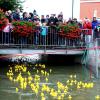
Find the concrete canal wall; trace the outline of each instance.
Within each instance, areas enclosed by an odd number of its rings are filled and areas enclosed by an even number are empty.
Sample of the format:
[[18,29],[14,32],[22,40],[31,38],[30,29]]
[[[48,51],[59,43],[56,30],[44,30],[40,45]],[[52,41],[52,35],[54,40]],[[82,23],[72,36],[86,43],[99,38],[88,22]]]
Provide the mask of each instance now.
[[87,54],[85,58],[85,62],[90,70],[95,74],[98,79],[100,76],[100,69],[99,71],[100,67],[100,51],[99,46],[97,40],[95,43],[91,43],[89,44],[89,48],[87,48]]

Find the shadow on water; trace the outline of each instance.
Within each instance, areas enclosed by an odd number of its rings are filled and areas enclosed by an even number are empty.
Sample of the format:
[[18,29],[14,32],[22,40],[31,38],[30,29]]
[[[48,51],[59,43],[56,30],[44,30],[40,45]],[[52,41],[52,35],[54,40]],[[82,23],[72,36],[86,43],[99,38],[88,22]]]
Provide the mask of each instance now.
[[48,55],[46,62],[43,62],[47,65],[49,66],[53,66],[57,67],[55,66],[59,67],[63,66],[70,67],[76,66],[79,65],[77,66],[81,65],[81,56],[69,55]]

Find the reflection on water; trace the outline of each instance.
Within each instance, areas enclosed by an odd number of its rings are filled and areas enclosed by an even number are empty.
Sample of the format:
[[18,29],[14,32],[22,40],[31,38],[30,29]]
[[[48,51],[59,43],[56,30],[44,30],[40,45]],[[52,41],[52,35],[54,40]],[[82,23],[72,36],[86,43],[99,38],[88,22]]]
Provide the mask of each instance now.
[[[81,65],[61,66],[52,66],[46,65],[47,67],[46,71],[49,71],[47,70],[52,69],[52,73],[50,74],[49,79],[48,86],[49,86],[56,89],[56,84],[58,81],[64,84],[66,83],[66,80],[68,80],[70,75],[76,75],[77,77],[76,79],[80,81],[90,82],[94,82],[94,87],[90,89],[79,89],[77,90],[73,88],[69,91],[73,98],[72,100],[95,100],[95,97],[97,94],[100,95],[100,88],[99,83],[100,85],[100,79],[96,79],[92,77],[92,78],[90,81],[89,72],[85,69],[83,74],[83,69]],[[10,81],[6,75],[6,74],[8,71],[10,67],[9,65],[5,65],[5,63],[2,63],[0,66],[0,100],[42,100],[37,96],[33,94],[35,93],[31,92],[31,89],[29,88],[26,90],[25,91],[21,90],[17,92],[16,91],[16,85],[17,85],[19,84],[15,84],[11,81]],[[31,67],[29,66],[27,67],[30,72],[30,74],[31,72],[33,77],[34,75],[34,69],[36,68],[32,67],[35,65],[31,65]],[[54,100],[50,97],[46,97],[48,98],[45,100]],[[40,87],[41,86],[44,84],[40,83]],[[65,97],[64,100],[68,100],[66,99]],[[44,82],[43,80],[45,79],[43,79],[42,82]],[[18,74],[14,75],[17,76],[17,75]],[[25,76],[27,75],[22,75]],[[86,77],[83,77],[84,76]]]

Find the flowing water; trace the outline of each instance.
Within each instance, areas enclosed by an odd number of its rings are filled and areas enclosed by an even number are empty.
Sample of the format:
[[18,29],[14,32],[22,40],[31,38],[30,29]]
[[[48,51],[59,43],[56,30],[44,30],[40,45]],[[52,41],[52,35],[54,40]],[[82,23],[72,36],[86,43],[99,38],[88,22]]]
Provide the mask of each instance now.
[[[90,82],[94,82],[94,87],[91,89],[80,89],[78,90],[74,89],[70,90],[70,93],[72,96],[73,97],[72,100],[95,100],[95,96],[98,95],[100,95],[100,79],[96,79],[92,75],[90,80],[90,75],[89,71],[86,70],[86,69],[83,71],[82,65],[76,64],[78,65],[74,65],[75,64],[71,65],[64,65],[60,66],[52,65],[45,65],[47,66],[47,70],[50,69],[52,69],[52,72],[49,77],[49,83],[48,83],[51,87],[56,88],[56,83],[59,81],[63,83],[66,83],[66,79],[67,80],[69,79],[69,75],[75,75],[77,76],[77,80],[81,81]],[[23,92],[23,90],[19,92],[17,92],[15,91],[16,85],[7,78],[6,74],[9,69],[10,66],[8,66],[8,64],[10,65],[9,63],[7,64],[5,64],[5,62],[1,64],[0,65],[0,100],[41,100],[40,98],[34,95],[35,94],[31,92],[27,92],[32,90],[29,90],[30,88],[27,90],[29,91]],[[33,73],[33,70],[35,70],[31,68],[33,67],[29,68],[30,72]],[[49,97],[45,100],[54,100],[53,98],[49,98]],[[68,100],[66,97],[64,100]],[[56,98],[55,100],[57,100]]]

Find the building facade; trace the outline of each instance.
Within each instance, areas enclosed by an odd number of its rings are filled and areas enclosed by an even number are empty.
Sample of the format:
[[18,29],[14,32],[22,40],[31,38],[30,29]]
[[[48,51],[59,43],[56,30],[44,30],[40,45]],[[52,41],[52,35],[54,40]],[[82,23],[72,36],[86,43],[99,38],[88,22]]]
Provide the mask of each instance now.
[[92,17],[96,17],[100,18],[100,0],[80,0],[80,19],[84,19],[86,17],[90,19],[94,18]]

